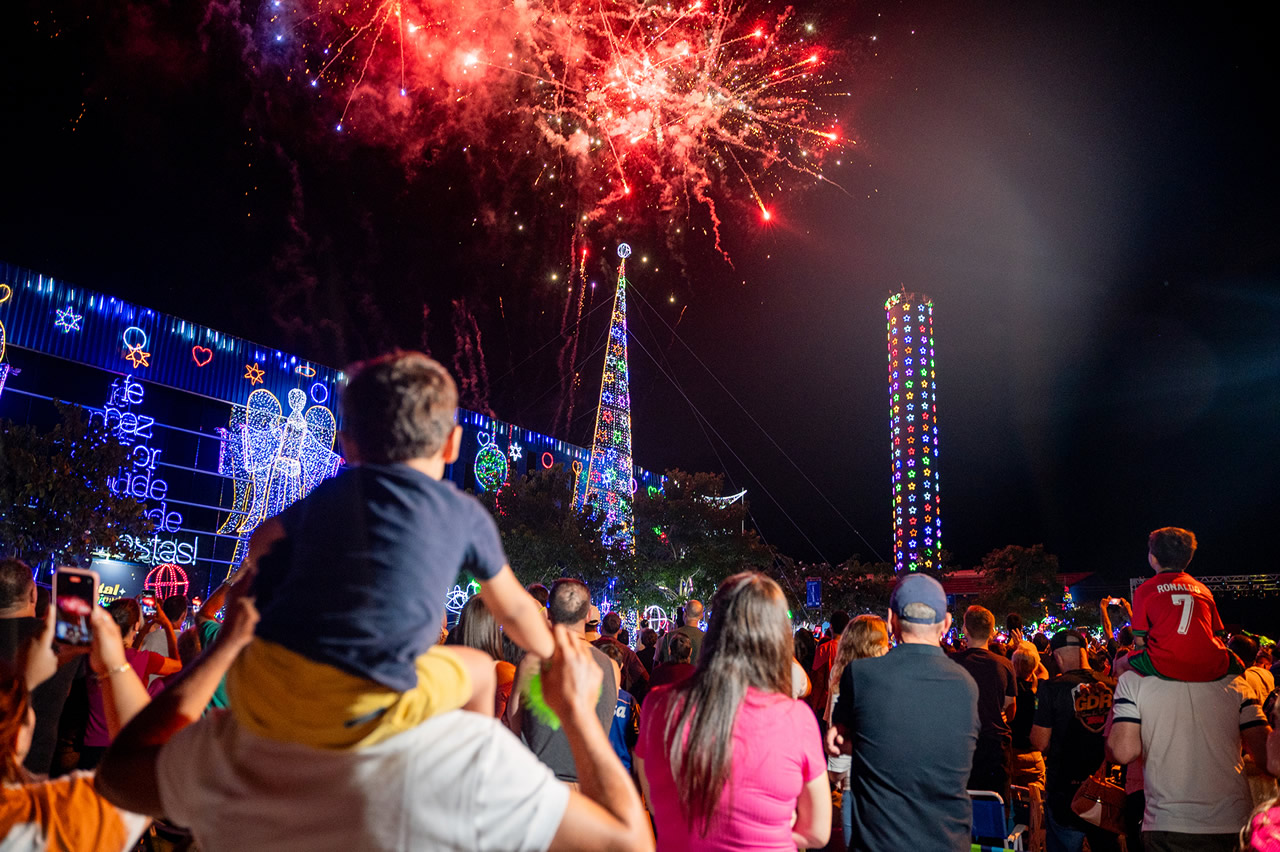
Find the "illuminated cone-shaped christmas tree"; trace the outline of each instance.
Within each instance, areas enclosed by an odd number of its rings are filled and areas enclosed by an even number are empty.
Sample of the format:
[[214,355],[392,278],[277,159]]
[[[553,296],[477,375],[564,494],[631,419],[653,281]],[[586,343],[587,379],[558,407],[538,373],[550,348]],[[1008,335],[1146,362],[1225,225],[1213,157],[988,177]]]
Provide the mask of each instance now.
[[904,292],[891,296],[885,304],[888,344],[895,570],[938,569],[941,549],[938,460],[938,440],[932,309],[932,302],[924,296]]
[[621,261],[605,359],[601,390],[591,454],[581,501],[584,508],[593,506],[604,515],[604,545],[632,552],[633,548],[633,472],[626,327],[625,261],[632,249],[624,243],[617,248]]

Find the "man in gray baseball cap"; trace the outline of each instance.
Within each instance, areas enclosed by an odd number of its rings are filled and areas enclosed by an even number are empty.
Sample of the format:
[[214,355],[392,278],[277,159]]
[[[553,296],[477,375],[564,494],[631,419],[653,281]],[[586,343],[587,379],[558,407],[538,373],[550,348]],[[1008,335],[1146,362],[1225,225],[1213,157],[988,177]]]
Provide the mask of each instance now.
[[905,574],[892,591],[887,626],[897,645],[883,657],[854,660],[845,667],[826,742],[831,754],[851,754],[850,788],[844,797],[843,818],[848,850],[970,850],[971,805],[966,790],[979,733],[978,688],[970,674],[947,659],[939,643],[951,624],[945,593],[938,581],[923,574]]

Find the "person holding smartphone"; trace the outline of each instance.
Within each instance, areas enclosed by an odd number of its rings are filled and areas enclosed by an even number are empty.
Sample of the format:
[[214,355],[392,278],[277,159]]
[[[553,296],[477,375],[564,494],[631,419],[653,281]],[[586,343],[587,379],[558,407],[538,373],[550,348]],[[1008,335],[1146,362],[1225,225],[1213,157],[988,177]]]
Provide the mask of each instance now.
[[[36,721],[32,706],[32,691],[58,671],[58,658],[54,651],[55,607],[50,607],[37,635],[20,656],[20,667],[0,663],[0,830],[0,840],[28,838],[32,849],[36,838],[57,838],[57,848],[75,852],[129,851],[150,822],[150,818],[116,808],[96,792],[94,774],[79,771],[52,781],[32,774],[22,765],[32,742]],[[148,703],[147,693],[125,657],[125,647],[115,622],[103,609],[93,606],[86,620],[91,634],[89,668],[105,694],[109,731],[113,735]]]
[[[0,560],[0,663],[15,665],[27,644],[41,632],[43,621],[37,618],[37,589],[31,569],[23,561],[13,558]],[[58,724],[79,667],[79,657],[87,651],[87,646],[74,646],[61,643],[56,645],[61,663],[55,674],[32,690],[30,700],[36,716],[36,724],[31,745],[25,759],[26,768],[35,773],[49,773],[58,739]]]
[[[113,601],[106,607],[106,611],[114,621],[122,638],[122,652],[126,661],[144,683],[153,675],[163,677],[181,670],[181,662],[177,659],[134,648],[133,643],[141,623],[141,607],[135,599],[120,598]],[[94,769],[112,738],[107,712],[106,695],[99,680],[90,678],[87,684],[89,712],[78,769]]]
[[[178,630],[185,619],[188,602],[185,595],[171,595],[158,606],[155,598],[148,595],[140,600],[146,620],[136,634],[132,644],[133,648],[152,652],[171,659],[180,659],[178,648]],[[156,683],[160,675],[152,675],[147,683],[149,691]]]

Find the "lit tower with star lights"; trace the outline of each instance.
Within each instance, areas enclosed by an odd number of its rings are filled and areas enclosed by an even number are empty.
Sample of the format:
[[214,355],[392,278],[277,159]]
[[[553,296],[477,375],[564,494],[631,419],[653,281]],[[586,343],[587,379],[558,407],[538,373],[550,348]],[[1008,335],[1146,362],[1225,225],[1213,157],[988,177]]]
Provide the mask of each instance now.
[[888,348],[894,549],[894,564],[897,571],[939,568],[941,552],[935,362],[932,318],[933,304],[926,296],[904,292],[891,295],[885,304]]
[[580,502],[583,507],[595,504],[604,514],[604,545],[633,553],[633,469],[627,347],[625,262],[631,251],[629,244],[621,243],[616,251],[621,259],[605,357],[601,391],[590,458]]

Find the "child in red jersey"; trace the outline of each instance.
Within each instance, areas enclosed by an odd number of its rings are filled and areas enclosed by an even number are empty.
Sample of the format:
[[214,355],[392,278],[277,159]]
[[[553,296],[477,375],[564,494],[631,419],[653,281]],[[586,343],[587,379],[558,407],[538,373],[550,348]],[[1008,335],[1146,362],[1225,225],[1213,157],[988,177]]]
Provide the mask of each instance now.
[[1218,680],[1230,673],[1241,674],[1243,667],[1225,644],[1224,629],[1212,594],[1208,588],[1185,571],[1197,547],[1194,533],[1184,529],[1167,527],[1153,531],[1149,537],[1149,564],[1158,573],[1138,588],[1134,595],[1132,628],[1138,650],[1129,657],[1132,667],[1141,673],[1184,682],[1205,682]]

